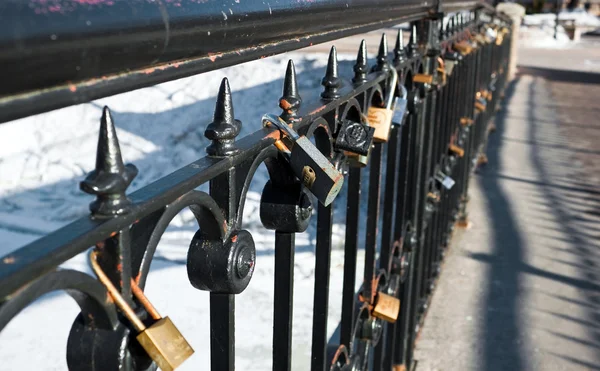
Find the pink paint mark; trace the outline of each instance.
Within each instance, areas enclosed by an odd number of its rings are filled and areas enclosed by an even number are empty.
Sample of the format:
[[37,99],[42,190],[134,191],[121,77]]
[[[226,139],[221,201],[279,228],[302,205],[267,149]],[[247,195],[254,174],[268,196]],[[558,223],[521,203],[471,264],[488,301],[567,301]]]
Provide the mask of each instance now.
[[76,93],[77,89],[76,85],[72,84],[69,84],[69,90],[74,93],[75,91]]
[[220,53],[208,53],[209,59],[213,62],[215,62],[217,58],[223,57],[221,56],[224,54]]

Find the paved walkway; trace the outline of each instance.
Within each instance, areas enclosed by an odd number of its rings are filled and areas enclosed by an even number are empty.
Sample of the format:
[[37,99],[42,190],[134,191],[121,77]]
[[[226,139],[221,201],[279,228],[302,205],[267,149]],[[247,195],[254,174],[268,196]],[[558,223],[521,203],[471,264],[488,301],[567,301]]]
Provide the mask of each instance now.
[[[578,130],[600,133],[599,74],[589,74],[528,68],[512,84],[507,93],[507,103],[497,118],[497,131],[491,135],[488,150],[489,163],[472,179],[469,209],[472,228],[455,235],[416,350],[417,370],[600,370],[600,190],[597,173],[591,173],[591,165],[600,163],[600,140],[573,139]],[[587,97],[589,104],[565,103],[562,98],[575,94]],[[580,94],[587,89],[594,93]]]

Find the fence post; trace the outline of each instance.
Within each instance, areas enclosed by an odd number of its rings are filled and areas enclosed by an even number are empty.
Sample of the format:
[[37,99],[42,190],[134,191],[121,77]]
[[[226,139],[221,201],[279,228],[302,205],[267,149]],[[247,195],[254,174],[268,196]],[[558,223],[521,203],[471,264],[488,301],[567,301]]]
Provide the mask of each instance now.
[[517,62],[517,49],[518,47],[517,42],[519,38],[519,30],[525,11],[524,7],[515,3],[501,3],[496,6],[497,11],[501,12],[509,16],[512,21],[511,32],[511,36],[510,57],[508,70],[507,81],[511,81],[515,77]]

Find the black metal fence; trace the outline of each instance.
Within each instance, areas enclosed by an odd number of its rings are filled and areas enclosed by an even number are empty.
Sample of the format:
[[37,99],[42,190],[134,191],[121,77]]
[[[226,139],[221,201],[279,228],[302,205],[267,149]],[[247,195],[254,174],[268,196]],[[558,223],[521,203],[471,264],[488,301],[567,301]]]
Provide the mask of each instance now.
[[[29,304],[49,291],[64,290],[76,300],[81,310],[70,331],[66,355],[70,370],[143,370],[154,367],[152,358],[165,369],[183,360],[190,351],[171,328],[159,333],[161,321],[142,293],[159,239],[177,212],[189,207],[200,225],[187,254],[187,274],[193,287],[210,292],[211,370],[234,370],[235,296],[250,284],[256,258],[252,234],[242,229],[242,214],[247,189],[258,166],[264,162],[271,176],[262,193],[260,215],[264,227],[275,231],[273,370],[291,369],[295,233],[305,231],[312,216],[317,219],[311,370],[405,370],[414,367],[413,349],[455,225],[467,224],[468,179],[476,164],[482,161],[488,126],[505,86],[510,46],[510,20],[483,5],[458,3],[431,9],[424,4],[395,6],[390,2],[380,1],[382,9],[363,22],[351,22],[347,28],[333,21],[324,32],[310,25],[298,32],[260,33],[259,41],[270,40],[268,53],[284,52],[314,41],[330,39],[404,21],[411,21],[410,40],[405,47],[401,29],[390,54],[385,36],[381,40],[376,64],[368,67],[365,44],[360,45],[353,76],[339,76],[335,49],[331,50],[319,99],[303,99],[298,89],[294,65],[290,60],[284,82],[280,116],[264,116],[264,128],[244,138],[237,139],[242,123],[235,119],[228,80],[222,80],[213,118],[204,135],[213,142],[207,149],[208,156],[130,194],[125,191],[137,172],[135,166],[123,163],[110,110],[105,108],[101,119],[96,168],[80,183],[83,191],[96,196],[89,215],[1,258],[0,263],[0,330]],[[51,78],[27,77],[27,83],[3,85],[2,120],[6,120],[207,70],[205,59],[174,61],[187,55],[171,44],[159,58],[123,56],[123,66],[105,66],[108,62],[100,58],[96,69],[80,76],[81,82],[69,83],[71,69],[61,69]],[[334,199],[342,186],[347,190],[342,313],[337,336],[327,338],[328,302]],[[98,279],[78,271],[56,269],[60,264],[90,248]],[[368,178],[368,219],[360,220],[361,183]],[[226,50],[216,58],[225,60],[214,68],[259,56],[254,49],[242,58],[229,58]],[[147,67],[160,62],[169,62],[143,76],[139,69],[124,74],[117,69]],[[357,272],[357,250],[365,248],[364,272]],[[321,18],[336,12],[327,7],[312,9]],[[3,37],[15,27],[17,20],[2,24]],[[365,279],[357,294],[354,282],[360,273]],[[33,53],[53,58],[46,48],[34,49]],[[306,37],[299,45],[288,44],[293,37]],[[350,6],[354,18],[365,8]],[[27,56],[2,54],[4,61]],[[209,194],[195,189],[209,182]],[[92,73],[115,73],[104,80]],[[161,340],[178,344],[170,350]],[[108,38],[105,45],[97,56],[109,50]],[[245,45],[225,45],[232,51]],[[153,34],[151,29],[138,31],[143,35]],[[146,339],[155,345],[140,347]],[[175,32],[176,40],[186,39]]]

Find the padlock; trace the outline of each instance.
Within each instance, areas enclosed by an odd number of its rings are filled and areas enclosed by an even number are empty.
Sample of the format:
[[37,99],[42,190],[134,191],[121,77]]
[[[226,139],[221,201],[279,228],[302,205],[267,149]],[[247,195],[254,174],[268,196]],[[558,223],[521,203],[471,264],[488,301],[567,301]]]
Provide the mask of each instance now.
[[433,76],[429,74],[417,73],[419,74],[415,74],[413,78],[413,82],[417,83],[432,84],[433,82]]
[[461,41],[459,42],[455,42],[453,45],[453,49],[454,49],[463,55],[467,55],[471,53],[473,49],[472,45],[466,41]]
[[460,124],[464,127],[466,127],[471,126],[474,122],[473,120],[467,117],[462,117],[460,120]]
[[464,155],[464,149],[460,147],[455,144],[450,144],[449,147],[449,151],[455,154],[460,158],[462,158]]
[[385,107],[375,107],[373,106],[369,107],[367,117],[369,125],[370,126],[375,128],[374,139],[375,142],[387,142],[389,137],[394,110],[393,106],[398,77],[397,72],[394,67],[390,68],[392,75],[387,87],[387,95],[385,98]]
[[275,146],[288,158],[291,167],[293,171],[311,193],[325,206],[331,204],[340,191],[344,181],[343,176],[332,164],[315,146],[306,136],[300,136],[282,119],[276,115],[266,114],[262,118],[263,126],[266,127],[272,125],[277,128],[282,132],[282,137],[275,142]]
[[475,109],[480,112],[484,112],[485,111],[487,106],[487,102],[483,96],[482,92],[477,92],[476,95],[475,105]]
[[436,175],[435,173],[434,179],[440,183],[446,190],[449,190],[454,186],[455,182],[452,178],[440,170],[437,170]]
[[399,92],[399,96],[396,97],[394,105],[394,114],[392,120],[392,125],[402,125],[407,115],[408,95],[408,91],[404,85],[399,85],[398,88]]
[[381,319],[386,321],[390,323],[395,323],[398,317],[400,309],[400,300],[397,298],[386,294],[382,292],[378,292],[375,298],[375,304],[372,311],[373,316]]
[[484,99],[477,99],[475,103],[475,109],[480,112],[484,112],[486,109],[486,103]]
[[171,371],[175,369],[179,366],[195,352],[183,336],[168,317],[162,318],[133,279],[131,281],[131,286],[133,294],[147,311],[155,322],[148,328],[137,316],[134,311],[124,299],[97,262],[96,252],[92,251],[90,255],[90,260],[92,268],[100,281],[104,285],[117,306],[123,313],[138,333],[136,339],[159,368],[164,371]]
[[348,165],[352,167],[357,167],[362,168],[367,166],[369,161],[371,152],[371,148],[369,148],[367,155],[360,155],[350,152],[344,152],[347,157],[348,161]]
[[357,155],[367,155],[373,142],[374,128],[351,120],[342,120],[341,125],[336,138],[335,144],[336,148],[347,152],[354,153]]

